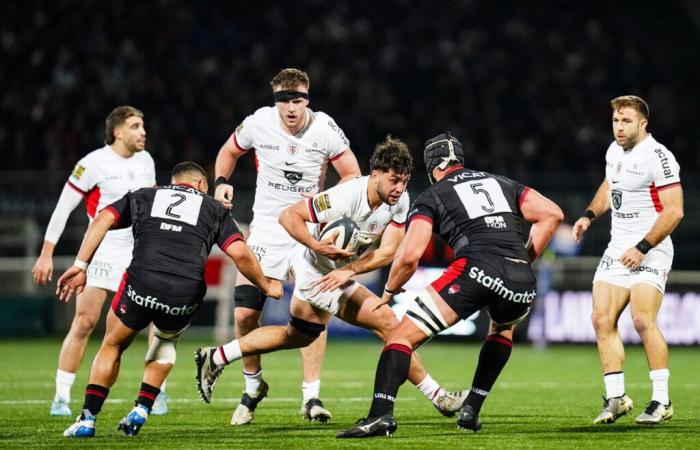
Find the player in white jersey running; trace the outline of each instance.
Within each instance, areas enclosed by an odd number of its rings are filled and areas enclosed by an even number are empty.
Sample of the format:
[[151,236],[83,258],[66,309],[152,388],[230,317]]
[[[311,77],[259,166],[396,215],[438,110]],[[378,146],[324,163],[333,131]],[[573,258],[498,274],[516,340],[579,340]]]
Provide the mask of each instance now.
[[[278,221],[301,245],[294,254],[292,261],[296,284],[290,307],[290,320],[288,326],[268,326],[259,328],[240,338],[222,346],[197,350],[196,357],[198,386],[203,399],[209,401],[215,383],[225,365],[244,357],[285,349],[304,347],[314,342],[324,330],[333,315],[348,323],[369,329],[384,339],[399,322],[389,305],[382,305],[380,298],[356,281],[350,278],[355,275],[370,272],[390,264],[404,233],[404,226],[409,207],[409,200],[406,188],[412,168],[412,158],[407,146],[399,140],[389,138],[377,146],[370,160],[371,175],[359,178],[317,194],[312,198],[299,201],[282,212]],[[443,415],[450,416],[458,412],[467,391],[455,393],[446,391],[426,371],[414,352],[409,378]],[[336,236],[319,241],[323,225],[341,217],[351,218],[359,228],[351,240],[350,251],[337,248],[332,243]],[[307,227],[308,222],[318,224],[312,234]]]
[[[297,69],[282,69],[271,82],[275,106],[261,108],[244,120],[219,151],[215,164],[216,185],[215,198],[230,208],[232,204],[233,189],[227,180],[233,172],[239,158],[253,150],[257,172],[255,199],[253,209],[254,214],[247,243],[256,255],[266,276],[280,280],[289,279],[291,254],[298,243],[277,223],[280,212],[300,199],[314,194],[322,189],[327,166],[331,164],[338,174],[342,183],[361,175],[358,163],[343,132],[331,117],[322,112],[315,112],[308,108],[309,79],[306,73]],[[319,406],[311,412],[308,404],[320,404],[320,376],[325,348],[326,332],[312,345],[301,349],[303,376],[301,413],[311,420],[328,420],[331,412]],[[234,318],[236,337],[242,337],[260,326],[260,316],[266,299],[253,284],[239,273],[236,281]],[[240,403],[232,415],[231,424],[239,425],[251,423],[256,405],[267,395],[268,385],[264,380],[259,355],[243,359],[245,389]]]
[[652,397],[642,413],[635,419],[638,424],[657,424],[672,417],[673,410],[668,391],[669,370],[667,345],[656,323],[656,316],[661,304],[667,277],[673,261],[673,246],[670,235],[683,217],[683,194],[680,182],[679,166],[671,152],[646,132],[650,110],[645,101],[635,96],[623,96],[611,100],[614,140],[606,152],[606,176],[584,214],[573,226],[573,236],[578,242],[594,219],[611,209],[612,218],[611,239],[600,261],[593,280],[593,305],[592,320],[596,335],[606,390],[605,400],[602,412],[594,419],[594,423],[611,423],[632,409],[634,403],[625,393],[623,368],[624,350],[616,323],[625,307],[630,303],[633,324],[640,337],[647,357],[652,385]]
[[[41,253],[32,270],[34,281],[43,285],[52,279],[54,249],[72,212],[84,198],[88,217],[90,222],[103,207],[114,202],[130,191],[155,185],[155,167],[151,155],[145,150],[146,134],[142,112],[130,106],[120,106],[111,111],[106,120],[105,146],[89,153],[78,162],[66,183],[48,225]],[[87,342],[99,318],[102,306],[109,292],[117,291],[124,271],[129,264],[134,243],[131,228],[109,232],[97,251],[87,271],[88,277],[87,285],[83,293],[77,297],[75,315],[60,352],[56,377],[56,392],[51,407],[51,415],[64,416],[72,415],[69,406],[71,388],[83,357]]]

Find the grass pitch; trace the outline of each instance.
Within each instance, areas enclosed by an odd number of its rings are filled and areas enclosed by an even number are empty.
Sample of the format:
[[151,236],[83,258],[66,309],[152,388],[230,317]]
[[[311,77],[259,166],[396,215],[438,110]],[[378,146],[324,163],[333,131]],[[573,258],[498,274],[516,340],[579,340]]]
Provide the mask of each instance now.
[[[395,411],[399,427],[393,437],[364,440],[335,440],[335,432],[348,427],[366,414],[371,398],[374,372],[382,344],[375,340],[339,341],[331,336],[324,365],[321,398],[334,415],[331,425],[304,422],[299,416],[301,372],[298,351],[281,351],[264,357],[265,378],[271,386],[269,396],[259,407],[253,424],[239,428],[228,425],[242,388],[239,363],[229,366],[216,386],[212,405],[199,401],[194,382],[193,349],[212,343],[185,337],[179,345],[179,359],[169,379],[167,390],[172,399],[169,416],[151,417],[137,437],[126,437],[115,432],[118,421],[131,409],[140,384],[146,341],[139,338],[123,357],[121,374],[97,420],[96,438],[70,441],[61,434],[74,418],[57,418],[48,416],[60,340],[3,340],[0,344],[0,365],[3,377],[0,386],[0,448],[227,448],[231,449],[276,448],[490,448],[497,449],[530,448],[554,449],[565,448],[625,449],[700,448],[700,382],[697,375],[700,364],[699,348],[672,348],[670,390],[676,413],[672,420],[655,427],[639,427],[632,421],[650,398],[651,388],[644,356],[640,347],[627,348],[626,389],[636,404],[633,413],[611,425],[595,426],[591,422],[601,408],[604,389],[594,346],[556,346],[543,350],[516,343],[509,363],[481,411],[483,429],[477,434],[457,430],[454,418],[442,418],[409,382],[401,388]],[[434,378],[451,390],[463,389],[470,384],[480,346],[476,345],[431,342],[419,351]],[[78,415],[89,366],[99,342],[92,341],[73,389],[72,411]]]

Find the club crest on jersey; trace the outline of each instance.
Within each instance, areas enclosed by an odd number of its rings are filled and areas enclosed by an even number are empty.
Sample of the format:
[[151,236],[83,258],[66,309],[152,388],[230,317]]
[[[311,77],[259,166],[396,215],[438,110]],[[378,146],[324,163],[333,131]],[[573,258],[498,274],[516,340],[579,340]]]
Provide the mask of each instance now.
[[448,293],[451,294],[455,294],[460,292],[460,288],[459,285],[455,284],[452,284],[448,289]]
[[85,167],[79,164],[78,163],[75,168],[72,175],[76,180],[79,180],[85,171],[86,169]]
[[289,154],[293,156],[297,154],[299,150],[297,145],[293,144],[289,144],[287,150]]
[[622,201],[622,192],[618,190],[612,190],[611,193],[611,198],[612,204],[615,209],[620,209]]
[[302,178],[303,174],[300,172],[286,171],[285,169],[284,173],[286,178],[290,183],[294,185],[298,183]]
[[622,162],[618,162],[616,166],[616,174],[619,174],[621,172],[622,168]]
[[367,231],[371,233],[375,232],[377,229],[377,222],[373,221],[374,222],[370,222],[367,227]]

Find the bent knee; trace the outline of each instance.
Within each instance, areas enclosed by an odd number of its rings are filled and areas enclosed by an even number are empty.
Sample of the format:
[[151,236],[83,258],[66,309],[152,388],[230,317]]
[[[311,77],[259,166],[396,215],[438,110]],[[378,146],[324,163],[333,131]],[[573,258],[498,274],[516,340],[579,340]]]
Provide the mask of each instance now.
[[597,334],[613,332],[616,326],[616,321],[607,314],[594,312],[591,316],[592,325]]
[[260,326],[260,312],[246,308],[235,308],[234,313],[235,327],[244,335],[257,328]]
[[634,315],[633,313],[632,319],[633,325],[635,329],[638,334],[642,334],[651,330],[655,328],[656,326],[654,322],[651,317],[639,315]]
[[77,313],[74,318],[71,328],[71,332],[79,336],[85,336],[91,334],[95,327],[99,318],[99,314],[89,313]]

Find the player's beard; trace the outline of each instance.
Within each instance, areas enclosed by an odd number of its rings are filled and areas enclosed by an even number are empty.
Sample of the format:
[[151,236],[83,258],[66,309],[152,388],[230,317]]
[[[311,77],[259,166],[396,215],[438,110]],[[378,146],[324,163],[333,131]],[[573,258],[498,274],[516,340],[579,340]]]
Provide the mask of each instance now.
[[377,179],[377,185],[376,187],[377,193],[381,201],[386,204],[391,205],[395,204],[396,202],[392,203],[390,199],[390,195],[382,191],[381,183]]

